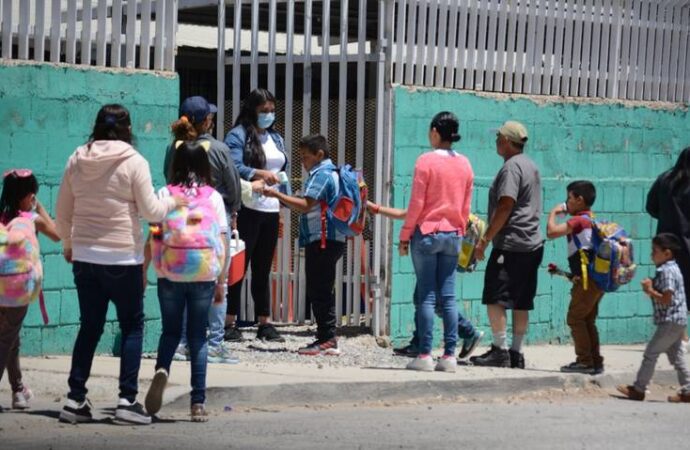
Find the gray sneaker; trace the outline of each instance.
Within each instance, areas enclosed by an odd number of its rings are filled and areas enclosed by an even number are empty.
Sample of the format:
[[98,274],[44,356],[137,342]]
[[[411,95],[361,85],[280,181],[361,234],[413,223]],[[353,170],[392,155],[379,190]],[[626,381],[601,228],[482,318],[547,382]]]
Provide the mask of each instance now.
[[477,347],[481,341],[484,335],[484,331],[477,331],[473,337],[468,339],[464,339],[462,346],[461,351],[458,356],[459,359],[462,359],[470,357]]
[[188,348],[184,345],[179,345],[176,350],[173,356],[173,360],[176,361],[188,361],[189,359],[189,352]]
[[209,363],[232,364],[236,364],[240,361],[238,357],[230,352],[224,345],[221,345],[216,347],[208,347],[208,353],[207,360]]
[[152,421],[150,414],[146,413],[142,405],[136,401],[132,403],[125,399],[121,398],[115,412],[115,419],[119,421],[137,425],[150,425]]
[[433,358],[428,355],[425,357],[419,357],[419,356],[415,358],[407,364],[406,369],[410,370],[425,371],[429,372],[433,371],[435,367]]
[[573,373],[592,374],[594,370],[594,367],[585,365],[576,361],[561,367],[560,371],[564,373]]
[[441,357],[438,361],[435,367],[435,371],[454,373],[456,372],[457,364],[457,360],[453,357],[447,358]]

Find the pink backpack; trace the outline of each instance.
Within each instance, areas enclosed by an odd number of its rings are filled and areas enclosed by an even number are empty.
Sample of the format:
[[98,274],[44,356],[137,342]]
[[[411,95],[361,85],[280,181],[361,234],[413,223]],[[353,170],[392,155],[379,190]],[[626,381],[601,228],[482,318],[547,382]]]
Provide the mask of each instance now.
[[23,214],[4,225],[0,224],[0,306],[7,307],[19,307],[28,305],[38,299],[41,292],[43,276],[43,270],[40,258],[40,251],[34,221]]
[[189,206],[177,208],[168,214],[159,227],[152,226],[152,253],[154,265],[158,276],[176,282],[215,281],[221,273],[225,253],[215,208],[210,198],[214,191],[211,187],[205,186],[194,188],[186,188],[168,185],[167,188],[171,195],[179,195],[187,197],[190,201]]

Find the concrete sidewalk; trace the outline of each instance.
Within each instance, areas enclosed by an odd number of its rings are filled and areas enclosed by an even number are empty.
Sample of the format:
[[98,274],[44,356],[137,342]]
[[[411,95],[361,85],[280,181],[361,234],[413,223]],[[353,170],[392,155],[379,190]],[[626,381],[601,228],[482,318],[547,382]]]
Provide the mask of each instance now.
[[[427,373],[404,370],[408,358],[395,358],[393,364],[388,363],[367,367],[333,367],[326,359],[336,357],[303,357],[303,363],[242,363],[235,365],[210,364],[207,381],[209,407],[222,408],[227,405],[253,407],[271,405],[294,405],[389,401],[397,401],[444,396],[470,398],[489,395],[511,395],[529,391],[570,387],[585,387],[594,383],[609,388],[616,383],[631,382],[642,360],[643,346],[606,346],[601,350],[605,358],[606,375],[595,377],[559,373],[559,367],[574,360],[572,346],[533,346],[525,349],[527,370],[495,369],[459,365],[456,374],[433,372]],[[40,400],[61,402],[67,390],[67,379],[70,367],[70,358],[65,355],[39,358],[21,358],[25,380]],[[96,357],[89,383],[89,398],[94,402],[115,402],[117,395],[117,377],[119,370],[119,359],[111,357]],[[185,362],[174,362],[165,401],[171,406],[188,407],[189,364]],[[154,360],[144,359],[140,373],[140,396],[142,400],[154,372]],[[661,357],[657,367],[657,380],[667,384],[677,384],[674,373],[666,358]],[[6,382],[0,391],[0,404],[9,406],[10,393]]]

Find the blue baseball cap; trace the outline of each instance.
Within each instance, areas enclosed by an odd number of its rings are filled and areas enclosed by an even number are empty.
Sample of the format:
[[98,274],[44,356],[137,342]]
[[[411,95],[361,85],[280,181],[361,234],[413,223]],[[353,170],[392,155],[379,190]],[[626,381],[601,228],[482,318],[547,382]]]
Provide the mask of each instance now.
[[200,123],[210,114],[218,112],[216,105],[209,103],[203,96],[192,96],[183,101],[180,107],[180,116],[187,116],[192,123]]

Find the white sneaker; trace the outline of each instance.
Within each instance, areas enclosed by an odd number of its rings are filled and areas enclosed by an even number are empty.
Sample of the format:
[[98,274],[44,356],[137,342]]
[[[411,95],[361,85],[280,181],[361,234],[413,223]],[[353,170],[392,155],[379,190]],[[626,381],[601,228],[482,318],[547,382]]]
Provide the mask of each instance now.
[[93,407],[89,400],[85,399],[82,403],[78,403],[72,399],[68,399],[61,412],[59,418],[60,422],[75,424],[91,422],[93,420],[92,411]]
[[434,370],[434,363],[433,359],[430,355],[422,356],[415,357],[411,362],[407,364],[406,369],[411,370],[424,371],[428,371],[430,372]]
[[456,372],[457,362],[456,358],[451,356],[447,358],[443,357],[439,358],[435,368],[435,371],[454,373]]
[[12,402],[12,408],[22,410],[30,408],[30,401],[33,397],[32,391],[26,386],[24,386],[22,391],[13,393]]

